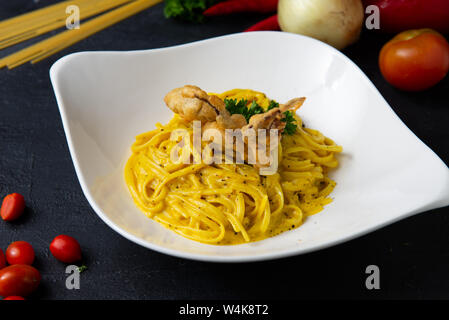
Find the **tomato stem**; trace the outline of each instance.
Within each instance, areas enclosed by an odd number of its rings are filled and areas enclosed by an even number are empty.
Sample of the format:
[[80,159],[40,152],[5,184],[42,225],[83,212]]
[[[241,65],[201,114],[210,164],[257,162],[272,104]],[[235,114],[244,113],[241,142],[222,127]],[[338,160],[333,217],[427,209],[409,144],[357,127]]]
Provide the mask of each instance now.
[[88,267],[86,265],[82,264],[82,265],[78,267],[78,268],[79,273],[83,273],[82,272],[88,269]]

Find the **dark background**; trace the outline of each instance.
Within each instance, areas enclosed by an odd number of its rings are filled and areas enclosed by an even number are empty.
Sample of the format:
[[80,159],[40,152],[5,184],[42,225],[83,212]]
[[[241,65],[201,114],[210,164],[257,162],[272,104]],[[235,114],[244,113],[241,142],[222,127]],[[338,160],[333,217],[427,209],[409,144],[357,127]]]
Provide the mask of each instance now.
[[[13,223],[0,222],[0,248],[5,249],[11,241],[26,240],[34,246],[37,256],[35,265],[41,272],[43,279],[40,287],[31,299],[308,299],[332,298],[449,299],[449,207],[423,213],[344,244],[317,252],[280,260],[246,264],[218,264],[190,261],[159,254],[130,242],[105,225],[90,207],[81,190],[71,160],[48,73],[50,67],[57,59],[69,53],[87,50],[131,50],[164,47],[241,31],[264,17],[263,16],[243,15],[213,19],[202,25],[192,25],[164,19],[162,12],[164,5],[160,4],[93,36],[36,65],[28,64],[12,70],[0,69],[0,198],[15,191],[24,195],[27,205],[25,215]],[[449,116],[449,76],[431,90],[419,93],[407,93],[396,90],[384,81],[378,69],[377,60],[380,47],[392,37],[364,30],[359,42],[343,51],[366,73],[407,126],[448,164],[449,160],[448,132]],[[48,248],[50,242],[57,234],[70,234],[79,240],[89,269],[81,274],[81,290],[69,290],[65,288],[65,266],[50,255]],[[0,0],[0,20],[50,4],[57,1]],[[381,277],[381,289],[369,291],[365,287],[365,268],[371,264],[379,265]],[[23,44],[0,52],[1,57],[23,46]]]

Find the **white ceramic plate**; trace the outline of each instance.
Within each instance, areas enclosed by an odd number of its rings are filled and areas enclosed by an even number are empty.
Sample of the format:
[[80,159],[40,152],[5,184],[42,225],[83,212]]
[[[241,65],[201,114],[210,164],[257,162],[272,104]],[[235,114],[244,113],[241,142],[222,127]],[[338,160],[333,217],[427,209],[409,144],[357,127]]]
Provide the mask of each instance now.
[[[449,171],[445,164],[401,122],[374,86],[355,64],[338,51],[323,43],[307,37],[279,32],[254,32],[226,36],[174,47],[152,50],[128,52],[84,52],[66,56],[54,64],[50,72],[74,166],[84,193],[92,207],[105,223],[125,237],[143,246],[167,254],[192,259],[221,262],[242,262],[286,257],[320,249],[343,242],[414,214],[449,204]],[[130,147],[136,135],[154,128],[156,122],[166,123],[173,115],[163,102],[164,95],[172,89],[187,84],[195,84],[209,92],[220,92],[233,88],[250,88],[267,93],[269,97],[282,102],[294,97],[306,96],[307,100],[299,112],[306,125],[319,130],[343,146],[344,152],[340,158],[341,166],[332,175],[338,184],[332,195],[334,201],[321,212],[307,219],[301,227],[266,240],[235,246],[217,246],[202,244],[183,238],[143,215],[133,203],[123,179],[124,164],[130,154]]]

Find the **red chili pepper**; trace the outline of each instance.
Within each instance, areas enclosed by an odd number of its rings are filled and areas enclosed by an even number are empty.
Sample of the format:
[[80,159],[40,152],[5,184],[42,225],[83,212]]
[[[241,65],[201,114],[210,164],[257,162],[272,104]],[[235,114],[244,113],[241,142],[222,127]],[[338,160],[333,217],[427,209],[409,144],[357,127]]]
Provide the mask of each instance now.
[[245,30],[245,32],[258,31],[269,31],[267,30],[279,31],[280,27],[278,21],[278,16],[277,14],[272,16],[257,23]]
[[231,14],[236,13],[248,12],[267,13],[276,12],[277,8],[278,0],[226,0],[228,1],[221,2],[205,10],[203,14],[206,16],[214,16]]
[[9,296],[3,299],[4,300],[24,300],[26,299],[20,296]]
[[[437,30],[444,34],[449,32],[449,0],[363,0],[364,6],[375,5],[379,9],[380,29],[382,31],[395,33],[407,30],[414,29],[429,28]],[[372,12],[366,14],[369,16]]]

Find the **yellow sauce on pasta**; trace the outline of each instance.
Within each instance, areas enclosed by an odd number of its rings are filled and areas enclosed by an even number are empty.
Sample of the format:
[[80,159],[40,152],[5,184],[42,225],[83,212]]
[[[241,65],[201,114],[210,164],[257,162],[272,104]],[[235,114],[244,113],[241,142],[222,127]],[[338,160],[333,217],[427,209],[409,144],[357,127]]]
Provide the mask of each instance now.
[[[175,164],[170,161],[170,151],[178,142],[170,140],[171,133],[177,129],[184,129],[192,133],[192,124],[184,121],[176,114],[167,125],[158,124],[156,129],[139,135],[131,148],[132,154],[125,167],[125,180],[136,205],[149,217],[184,237],[204,243],[220,245],[229,245],[261,240],[298,227],[310,216],[321,211],[325,205],[332,201],[329,195],[337,184],[327,176],[329,170],[339,165],[335,155],[343,149],[317,130],[303,127],[301,118],[296,115],[297,131],[292,135],[283,135],[279,147],[279,165],[277,173],[263,177],[253,166],[245,164]],[[263,108],[267,108],[270,101],[263,93],[244,89],[235,89],[216,95],[223,98],[254,100]],[[208,144],[203,142],[202,147]]]

